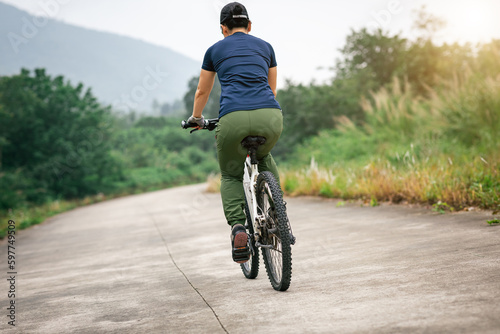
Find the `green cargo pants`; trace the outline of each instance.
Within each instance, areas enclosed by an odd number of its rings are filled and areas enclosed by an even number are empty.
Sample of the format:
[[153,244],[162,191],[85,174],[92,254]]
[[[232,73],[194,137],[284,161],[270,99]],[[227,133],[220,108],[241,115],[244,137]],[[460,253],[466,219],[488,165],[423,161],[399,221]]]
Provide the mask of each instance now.
[[245,204],[245,196],[243,186],[243,178],[244,168],[243,164],[247,154],[246,150],[241,145],[241,141],[248,136],[262,136],[267,138],[266,143],[260,147],[257,152],[257,157],[259,160],[259,171],[271,171],[279,182],[279,176],[276,164],[270,152],[280,137],[283,127],[283,122],[282,111],[278,109],[255,109],[257,110],[237,111],[227,114],[220,119],[216,131],[217,154],[221,173],[221,194],[225,216],[229,225],[240,224],[244,224],[246,219],[244,210]]

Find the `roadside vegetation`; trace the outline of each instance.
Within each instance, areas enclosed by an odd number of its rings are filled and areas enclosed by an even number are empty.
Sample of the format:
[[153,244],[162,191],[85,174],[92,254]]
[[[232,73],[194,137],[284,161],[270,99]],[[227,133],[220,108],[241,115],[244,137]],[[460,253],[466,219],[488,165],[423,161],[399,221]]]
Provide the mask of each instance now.
[[427,204],[446,203],[449,209],[459,210],[473,207],[497,209],[500,201],[500,77],[479,78],[470,73],[466,73],[442,84],[440,89],[429,89],[427,97],[415,96],[408,82],[393,81],[391,90],[384,88],[372,94],[370,100],[364,98],[362,105],[365,116],[365,121],[358,126],[347,118],[340,119],[336,129],[321,131],[319,135],[311,138],[296,148],[293,154],[294,160],[283,174],[282,181],[284,190],[291,195],[315,195],[347,199],[359,199],[381,201],[420,203]]
[[98,103],[90,90],[84,90],[82,85],[73,85],[60,77],[50,77],[42,68],[31,72],[25,69],[18,75],[0,77],[0,238],[4,236],[9,219],[15,220],[18,228],[24,228],[41,222],[53,215],[80,206],[124,195],[156,190],[179,185],[203,182],[209,174],[217,170],[217,164],[211,138],[194,138],[181,129],[177,118],[136,116],[132,114],[120,115],[113,113],[111,109]]
[[[431,37],[442,22],[421,10],[415,26],[422,31],[421,37],[413,41],[381,31],[353,30],[347,38],[330,83],[302,85],[289,82],[277,94],[284,113],[285,130],[273,153],[280,166],[282,187],[289,196],[314,195],[348,200],[360,199],[375,206],[384,201],[427,204],[438,212],[467,209],[471,207],[500,211],[500,39],[479,45],[435,44]],[[217,165],[212,132],[190,135],[179,127],[180,117],[121,115],[99,103],[82,84],[73,85],[62,77],[49,77],[42,68],[31,72],[23,69],[20,74],[0,78],[0,238],[4,236],[8,219],[14,219],[19,229],[36,224],[55,214],[79,206],[120,196],[204,181],[209,177],[211,191],[218,191]],[[206,117],[217,117],[220,87],[216,85],[204,113]],[[191,112],[197,77],[188,82],[184,103],[185,115]]]

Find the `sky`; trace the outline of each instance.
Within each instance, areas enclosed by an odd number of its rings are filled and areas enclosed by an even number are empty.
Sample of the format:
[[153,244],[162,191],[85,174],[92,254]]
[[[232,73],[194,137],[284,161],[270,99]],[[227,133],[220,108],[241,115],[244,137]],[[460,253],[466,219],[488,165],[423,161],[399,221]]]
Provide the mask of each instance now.
[[[278,83],[281,87],[287,79],[295,83],[326,82],[334,75],[331,69],[340,54],[338,50],[344,46],[345,39],[352,29],[358,30],[364,27],[372,29],[380,28],[393,34],[400,33],[403,37],[414,39],[417,32],[411,28],[415,17],[414,11],[424,5],[430,13],[445,20],[447,25],[436,37],[436,43],[449,42],[470,43],[488,42],[493,38],[500,39],[500,6],[499,0],[294,0],[240,0],[247,8],[252,24],[252,34],[273,44],[278,62]],[[170,48],[200,62],[200,67],[206,49],[223,37],[220,32],[219,22],[220,8],[232,1],[221,0],[28,0],[0,0],[38,16],[46,16],[71,24],[92,29],[120,34]]]

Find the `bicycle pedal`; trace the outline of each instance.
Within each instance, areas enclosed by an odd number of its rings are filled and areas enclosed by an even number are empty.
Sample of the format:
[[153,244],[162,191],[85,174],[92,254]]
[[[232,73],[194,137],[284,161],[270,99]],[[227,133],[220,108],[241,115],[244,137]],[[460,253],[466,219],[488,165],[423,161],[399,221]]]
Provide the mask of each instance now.
[[233,248],[232,255],[233,261],[239,263],[243,263],[247,262],[250,258],[250,249],[247,247],[243,247],[239,248]]
[[249,247],[239,247],[237,248],[233,248],[233,254],[241,255],[250,254],[250,250]]

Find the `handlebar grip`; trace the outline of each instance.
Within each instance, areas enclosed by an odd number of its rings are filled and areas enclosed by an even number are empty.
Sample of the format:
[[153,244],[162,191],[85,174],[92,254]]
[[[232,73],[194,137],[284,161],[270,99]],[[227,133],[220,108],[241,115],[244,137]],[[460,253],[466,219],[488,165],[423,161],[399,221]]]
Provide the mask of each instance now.
[[205,128],[209,130],[209,131],[213,131],[217,126],[217,122],[213,122],[205,121]]
[[213,131],[217,126],[219,119],[217,118],[214,119],[206,119],[204,120],[204,124],[201,128],[197,123],[190,123],[185,120],[181,121],[181,127],[184,129],[193,128],[197,128],[191,131],[191,132],[195,131],[199,129],[205,129],[211,131]]
[[196,127],[199,125],[195,123],[188,123],[188,122],[184,120],[181,122],[181,126],[184,130],[185,129]]

